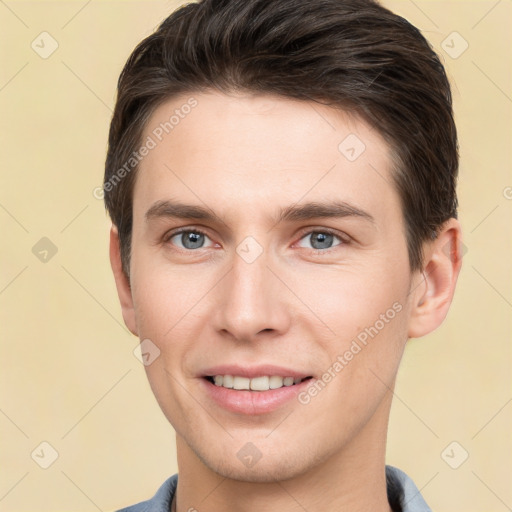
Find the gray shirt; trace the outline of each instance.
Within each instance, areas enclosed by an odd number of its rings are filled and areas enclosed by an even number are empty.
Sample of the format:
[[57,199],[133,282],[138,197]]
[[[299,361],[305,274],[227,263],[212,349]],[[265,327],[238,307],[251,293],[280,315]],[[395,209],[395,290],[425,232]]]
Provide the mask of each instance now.
[[[388,499],[393,512],[431,512],[431,510],[422,497],[419,491],[411,479],[401,470],[392,466],[386,466],[386,475]],[[164,482],[153,497],[149,500],[119,510],[116,512],[170,512],[171,508],[171,504],[177,487],[178,475],[175,474]]]

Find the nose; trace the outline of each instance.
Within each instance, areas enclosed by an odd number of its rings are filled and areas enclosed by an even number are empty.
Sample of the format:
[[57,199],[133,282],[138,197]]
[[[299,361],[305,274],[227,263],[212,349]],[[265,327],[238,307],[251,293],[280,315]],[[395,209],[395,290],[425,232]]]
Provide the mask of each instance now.
[[218,285],[217,304],[214,323],[216,330],[237,341],[244,342],[256,341],[264,336],[269,337],[276,336],[285,332],[289,327],[292,308],[287,302],[290,298],[286,288],[276,276],[276,270],[269,268],[269,259],[265,250],[255,261],[246,260],[236,252],[233,256],[233,264],[231,269]]

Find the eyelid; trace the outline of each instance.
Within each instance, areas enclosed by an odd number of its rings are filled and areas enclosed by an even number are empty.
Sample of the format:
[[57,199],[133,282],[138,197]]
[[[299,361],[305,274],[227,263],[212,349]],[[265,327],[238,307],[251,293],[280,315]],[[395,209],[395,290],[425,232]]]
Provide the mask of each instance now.
[[174,236],[181,233],[186,232],[195,232],[206,235],[208,234],[201,228],[200,228],[193,226],[185,226],[178,228],[172,229],[166,232],[163,236],[163,240],[168,240]]
[[309,226],[302,229],[299,233],[301,237],[302,237],[308,234],[319,232],[324,233],[328,233],[337,236],[341,239],[348,240],[350,239],[349,235],[336,229],[322,226]]

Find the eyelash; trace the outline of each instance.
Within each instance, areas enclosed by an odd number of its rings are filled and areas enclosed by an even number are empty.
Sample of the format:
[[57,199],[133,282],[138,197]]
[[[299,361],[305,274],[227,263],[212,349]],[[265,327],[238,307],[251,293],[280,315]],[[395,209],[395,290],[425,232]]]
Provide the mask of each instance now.
[[[298,241],[302,240],[306,237],[314,233],[319,233],[332,235],[340,240],[339,244],[329,248],[323,249],[316,249],[312,248],[308,250],[316,254],[325,254],[343,245],[347,245],[350,241],[348,235],[343,236],[336,231],[328,228],[317,229],[311,229],[302,233]],[[174,237],[183,233],[196,233],[201,234],[209,238],[208,234],[204,230],[193,228],[181,228],[164,235],[164,243],[168,243]],[[178,247],[177,250],[188,253],[197,251],[201,249],[183,249]]]

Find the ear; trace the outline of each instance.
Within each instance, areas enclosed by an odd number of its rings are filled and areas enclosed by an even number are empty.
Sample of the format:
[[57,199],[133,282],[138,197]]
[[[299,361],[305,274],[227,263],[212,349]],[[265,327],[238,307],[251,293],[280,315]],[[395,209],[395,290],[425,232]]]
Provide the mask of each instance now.
[[409,337],[414,338],[421,337],[435,330],[444,320],[448,312],[454,293],[457,280],[462,263],[462,233],[459,221],[452,217],[445,223],[436,239],[424,246],[424,256],[423,271],[418,279],[413,280],[412,291],[411,314],[409,326]]
[[135,317],[135,313],[129,280],[123,270],[121,257],[119,237],[117,227],[113,225],[110,231],[110,261],[122,310],[123,319],[127,327],[134,335],[138,336],[138,332]]

